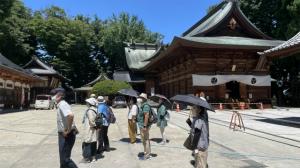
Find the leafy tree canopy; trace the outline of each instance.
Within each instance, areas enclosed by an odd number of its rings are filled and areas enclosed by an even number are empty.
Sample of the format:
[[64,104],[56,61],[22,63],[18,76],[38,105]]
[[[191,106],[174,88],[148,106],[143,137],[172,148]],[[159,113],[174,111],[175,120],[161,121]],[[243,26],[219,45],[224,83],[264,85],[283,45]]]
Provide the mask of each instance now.
[[124,89],[131,88],[131,87],[128,83],[121,81],[108,80],[104,80],[104,81],[99,82],[94,85],[92,91],[94,93],[98,95],[104,95],[106,96],[115,95],[117,94],[119,90]]

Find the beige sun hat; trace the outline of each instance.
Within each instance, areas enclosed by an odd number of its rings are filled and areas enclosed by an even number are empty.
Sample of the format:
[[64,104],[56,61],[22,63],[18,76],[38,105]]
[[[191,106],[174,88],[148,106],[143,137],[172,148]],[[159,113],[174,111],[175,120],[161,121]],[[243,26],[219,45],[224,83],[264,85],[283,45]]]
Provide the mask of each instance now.
[[96,98],[96,95],[95,94],[91,94],[90,97],[92,98]]
[[141,93],[139,96],[139,98],[147,99],[147,94],[145,93]]
[[89,98],[84,101],[86,102],[92,106],[97,106],[97,103],[94,98]]

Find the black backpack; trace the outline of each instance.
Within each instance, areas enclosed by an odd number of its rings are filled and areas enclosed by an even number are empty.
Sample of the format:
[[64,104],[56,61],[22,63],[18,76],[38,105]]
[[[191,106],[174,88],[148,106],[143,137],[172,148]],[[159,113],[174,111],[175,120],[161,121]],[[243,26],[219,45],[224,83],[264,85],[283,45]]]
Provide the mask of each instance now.
[[90,109],[95,112],[96,116],[95,118],[95,122],[96,128],[101,128],[101,127],[103,124],[103,117],[102,113],[98,113],[94,110]]

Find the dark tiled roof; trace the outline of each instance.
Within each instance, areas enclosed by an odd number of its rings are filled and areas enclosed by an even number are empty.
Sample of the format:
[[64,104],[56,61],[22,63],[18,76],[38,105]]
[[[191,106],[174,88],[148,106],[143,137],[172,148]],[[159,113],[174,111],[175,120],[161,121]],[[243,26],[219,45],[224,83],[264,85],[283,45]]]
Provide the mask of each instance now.
[[[147,60],[151,58],[152,58],[156,52],[158,50],[159,46],[155,44],[134,43],[126,43],[127,45],[125,48],[126,59],[128,67],[133,70],[138,70],[142,68],[147,65],[150,61]],[[146,60],[148,61],[145,61]]]
[[20,73],[28,77],[33,78],[40,80],[41,79],[30,72],[31,71],[26,70],[19,66],[14,63],[5,57],[0,53],[0,69],[1,67],[4,68],[9,69],[16,72]]
[[241,10],[239,6],[239,2],[236,0],[228,0],[222,2],[215,8],[199,21],[182,34],[182,36],[187,37],[205,36],[205,34],[213,30],[229,16],[233,13],[235,13],[248,28],[251,32],[264,39],[272,39],[266,35],[257,28],[244,14]]
[[300,51],[300,32],[293,37],[287,41],[275,47],[270,49],[263,52],[258,53],[262,55],[267,55],[273,53],[281,51],[298,46],[299,48],[299,53]]
[[89,83],[84,85],[84,87],[90,87],[97,83],[98,82],[104,80],[110,80],[107,76],[106,74],[102,73],[96,78],[96,79],[90,82]]
[[[39,75],[56,75],[65,80],[69,80],[68,81],[70,80],[68,79],[55,70],[50,66],[43,62],[38,58],[35,56],[33,56],[31,61],[30,61],[25,65],[22,67],[29,70],[34,74]],[[37,64],[38,66],[39,67],[35,67]],[[36,65],[34,66],[32,65]]]
[[113,77],[114,80],[119,81],[124,81],[130,83],[144,83],[145,81],[144,77],[139,75],[135,73],[131,74],[127,71],[116,71],[118,72],[114,72]]

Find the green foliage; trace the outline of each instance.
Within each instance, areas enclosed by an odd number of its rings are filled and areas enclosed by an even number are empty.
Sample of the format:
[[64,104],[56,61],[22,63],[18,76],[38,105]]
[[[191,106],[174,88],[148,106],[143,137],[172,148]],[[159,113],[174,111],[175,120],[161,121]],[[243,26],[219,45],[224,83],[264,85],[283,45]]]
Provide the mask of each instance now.
[[108,73],[109,77],[116,68],[127,69],[123,42],[127,41],[146,42],[154,43],[161,40],[162,36],[157,33],[153,33],[146,28],[142,20],[135,16],[131,16],[127,13],[123,13],[118,16],[113,15],[110,19],[101,20],[96,16],[92,18],[79,15],[72,17],[68,16],[64,9],[54,6],[49,7],[43,10],[33,12],[26,8],[20,0],[5,0],[0,5],[0,52],[15,63],[20,65],[24,65],[30,60],[33,55],[37,55],[41,59],[48,63],[53,65],[55,69],[71,80],[71,85],[75,87],[79,87],[93,80],[99,75],[100,71]]
[[0,7],[0,22],[4,20],[4,19],[10,15],[10,10],[12,7],[15,0],[1,0]]
[[35,41],[32,37],[30,30],[28,28],[28,22],[31,18],[30,11],[24,7],[23,3],[19,1],[14,1],[12,8],[11,8],[9,16],[4,19],[0,24],[0,52],[5,56],[12,61],[17,64],[23,65],[30,60],[31,56],[34,52],[34,45]]
[[113,95],[117,94],[119,90],[124,89],[131,88],[131,87],[128,83],[121,81],[108,80],[104,80],[104,81],[99,82],[94,85],[92,91],[94,93],[98,95],[109,96],[109,95]]
[[[108,58],[110,65],[113,69],[119,68],[123,69],[127,69],[127,65],[125,57],[124,42],[130,42],[128,41],[155,43],[161,40],[163,36],[158,33],[153,33],[147,30],[142,20],[141,20],[136,16],[131,16],[127,13],[122,13],[118,16],[114,16],[103,22],[103,26],[101,30],[101,36],[98,40],[102,47],[106,57]],[[99,25],[98,26],[99,29]]]

